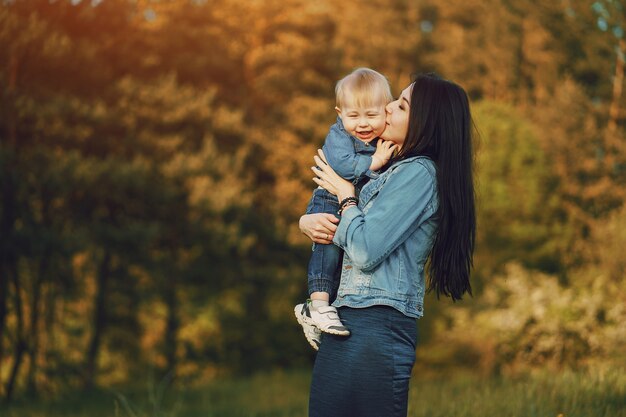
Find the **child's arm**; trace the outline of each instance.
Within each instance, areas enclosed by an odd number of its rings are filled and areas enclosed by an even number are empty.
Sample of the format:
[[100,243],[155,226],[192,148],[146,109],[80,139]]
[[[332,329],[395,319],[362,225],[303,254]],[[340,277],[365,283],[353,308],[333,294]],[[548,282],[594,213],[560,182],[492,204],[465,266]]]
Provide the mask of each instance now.
[[327,136],[323,146],[323,150],[329,164],[335,171],[339,175],[345,179],[351,181],[364,175],[369,170],[373,160],[371,155],[362,155],[356,153],[352,140],[348,134],[340,128],[339,123],[335,123],[331,128]]
[[394,151],[397,149],[397,145],[396,145],[389,141],[385,141],[379,140],[377,146],[375,153],[372,156],[372,161],[369,170],[376,171],[382,168],[389,160],[392,156]]

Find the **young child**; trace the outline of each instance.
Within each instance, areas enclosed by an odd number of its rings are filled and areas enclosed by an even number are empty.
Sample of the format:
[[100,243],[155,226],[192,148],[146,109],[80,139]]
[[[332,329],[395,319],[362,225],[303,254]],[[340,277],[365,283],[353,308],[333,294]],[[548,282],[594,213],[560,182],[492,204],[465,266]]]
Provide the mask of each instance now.
[[[376,172],[387,163],[392,155],[394,148],[376,146],[378,137],[384,131],[386,124],[386,105],[393,100],[388,82],[382,74],[367,68],[359,68],[339,81],[335,87],[337,119],[336,124],[332,125],[323,145],[323,151],[327,161],[337,174],[354,183],[358,192],[368,179],[378,177]],[[308,286],[310,297],[305,303],[297,305],[294,310],[297,320],[302,326],[307,340],[316,351],[319,347],[322,332],[345,336],[350,334],[349,330],[343,325],[335,308],[329,305],[330,300],[335,294],[339,285],[339,270],[342,257],[342,250],[334,244],[314,244],[308,268]],[[314,192],[305,213],[330,213],[338,216],[340,207],[336,197],[319,186]]]

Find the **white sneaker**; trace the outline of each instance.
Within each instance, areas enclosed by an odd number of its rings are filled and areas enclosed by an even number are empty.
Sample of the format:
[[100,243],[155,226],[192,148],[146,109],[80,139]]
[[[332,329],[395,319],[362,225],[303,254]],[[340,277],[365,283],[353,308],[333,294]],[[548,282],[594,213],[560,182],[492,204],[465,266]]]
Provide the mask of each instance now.
[[310,318],[308,308],[308,302],[303,304],[299,304],[295,306],[294,311],[298,323],[302,326],[305,337],[311,346],[317,351],[321,343],[321,331],[314,325],[309,323]]
[[315,311],[311,307],[311,301],[307,299],[307,303],[296,305],[296,311],[300,311],[297,315],[298,320],[314,326],[323,332],[336,335],[347,336],[351,333],[342,323],[338,315],[336,308],[332,306],[321,307]]

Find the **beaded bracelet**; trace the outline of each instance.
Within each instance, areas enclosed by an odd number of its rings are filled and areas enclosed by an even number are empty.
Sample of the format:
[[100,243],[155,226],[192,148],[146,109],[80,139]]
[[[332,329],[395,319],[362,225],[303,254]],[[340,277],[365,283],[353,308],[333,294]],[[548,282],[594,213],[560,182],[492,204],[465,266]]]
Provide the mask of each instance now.
[[357,206],[357,204],[351,201],[345,204],[345,205],[341,207],[337,213],[339,215],[341,215],[348,207]]
[[343,199],[340,204],[340,208],[337,213],[339,216],[347,207],[352,206],[356,206],[358,203],[358,199],[355,197],[348,197],[344,199]]
[[353,195],[342,200],[339,204],[340,207],[343,207],[346,203],[351,201],[358,204],[358,199],[355,197]]

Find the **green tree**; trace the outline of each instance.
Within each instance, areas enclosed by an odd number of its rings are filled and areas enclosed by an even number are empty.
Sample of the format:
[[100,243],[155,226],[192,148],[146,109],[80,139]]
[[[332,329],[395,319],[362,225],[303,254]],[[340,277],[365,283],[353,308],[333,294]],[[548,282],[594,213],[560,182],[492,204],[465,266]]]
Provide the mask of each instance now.
[[555,220],[560,203],[559,196],[556,192],[554,179],[534,126],[528,121],[519,116],[515,109],[502,103],[483,101],[474,106],[474,116],[480,132],[476,161],[478,204],[477,267],[485,271],[486,277],[502,267],[506,262],[517,259],[526,266],[552,272],[558,271],[560,266],[560,255],[556,241],[564,226]]

